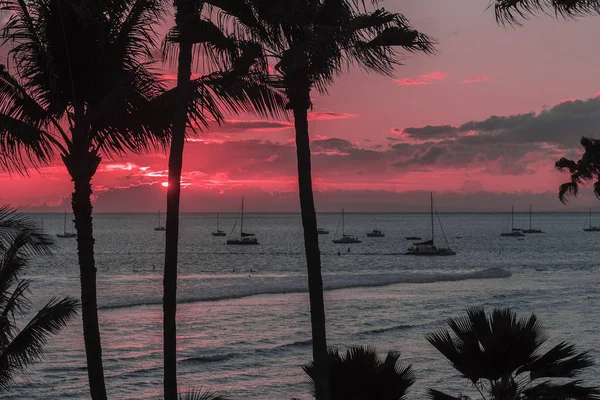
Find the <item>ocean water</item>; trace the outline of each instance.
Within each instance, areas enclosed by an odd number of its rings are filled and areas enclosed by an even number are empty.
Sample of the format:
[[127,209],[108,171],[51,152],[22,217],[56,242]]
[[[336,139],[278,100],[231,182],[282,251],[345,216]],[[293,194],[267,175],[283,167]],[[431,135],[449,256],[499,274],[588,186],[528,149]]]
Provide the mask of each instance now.
[[[600,318],[600,232],[583,232],[584,214],[534,214],[534,225],[547,233],[527,236],[522,240],[499,236],[507,221],[507,214],[440,214],[448,244],[458,253],[455,257],[421,258],[401,255],[410,244],[404,237],[414,235],[429,238],[429,214],[346,214],[346,233],[357,234],[364,240],[361,244],[333,245],[339,214],[319,214],[319,226],[330,229],[330,235],[320,235],[329,344],[342,349],[357,345],[373,345],[383,356],[388,350],[400,351],[402,364],[412,364],[418,378],[411,390],[411,398],[424,398],[427,388],[467,394],[470,386],[424,338],[425,333],[444,327],[446,318],[462,316],[470,306],[509,307],[524,315],[534,312],[540,318],[550,337],[548,346],[567,339],[600,360],[598,325]],[[311,360],[309,310],[300,216],[296,214],[248,214],[244,229],[256,233],[260,246],[225,246],[225,237],[214,237],[209,233],[217,228],[214,214],[183,214],[181,228],[178,298],[178,376],[180,388],[201,387],[233,399],[310,399],[311,387],[300,366]],[[101,331],[107,387],[111,399],[159,399],[162,388],[161,276],[165,233],[154,231],[155,216],[144,214],[97,214],[94,219]],[[45,361],[35,365],[6,399],[82,399],[88,397],[81,322],[78,317],[58,336],[49,341]],[[53,296],[80,295],[75,239],[58,239],[54,257],[35,261],[25,276],[33,280],[31,298],[39,305]],[[55,214],[33,216],[43,221],[46,233],[62,232],[63,216]],[[594,367],[583,377],[591,384],[600,385],[600,367]],[[229,232],[236,218],[233,214],[221,214],[221,229]],[[365,233],[375,228],[383,229],[385,238],[367,238]],[[527,214],[516,214],[515,226],[527,227]],[[436,242],[445,244],[437,222]]]

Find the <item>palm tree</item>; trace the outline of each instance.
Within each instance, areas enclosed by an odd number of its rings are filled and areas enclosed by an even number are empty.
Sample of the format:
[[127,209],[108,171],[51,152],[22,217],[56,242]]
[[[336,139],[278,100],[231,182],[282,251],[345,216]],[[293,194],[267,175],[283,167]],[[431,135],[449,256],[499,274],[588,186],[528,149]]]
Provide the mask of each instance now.
[[594,194],[600,199],[600,140],[584,137],[581,140],[581,144],[584,148],[584,152],[580,160],[576,162],[572,160],[563,157],[555,163],[556,168],[562,172],[567,170],[570,174],[570,181],[561,185],[559,189],[559,199],[564,203],[568,202],[569,197],[578,195],[580,186],[587,182],[594,181]]
[[[268,38],[256,20],[245,23],[243,14],[248,8],[242,7],[244,2],[231,3],[218,0],[175,0],[175,24],[164,41],[163,54],[166,60],[173,59],[177,51],[177,85],[174,91],[176,95],[169,162],[166,223],[166,243],[164,273],[164,390],[166,400],[175,400],[177,395],[176,344],[176,309],[177,263],[179,225],[179,212],[183,155],[186,131],[196,131],[208,127],[211,119],[219,123],[224,121],[224,112],[235,113],[245,112],[263,115],[281,116],[285,108],[284,98],[267,84],[267,64],[259,40]],[[203,60],[203,76],[193,80],[191,78],[194,48],[201,53]],[[227,15],[227,22],[223,23],[222,15]],[[226,27],[236,26],[228,33]]]
[[92,179],[103,157],[118,156],[128,151],[141,152],[161,146],[168,137],[173,98],[154,75],[150,59],[155,43],[154,25],[164,13],[160,0],[135,0],[127,1],[101,0],[0,0],[0,9],[11,14],[0,35],[4,44],[10,44],[11,72],[4,65],[0,69],[0,167],[26,174],[29,168],[47,164],[58,156],[62,159],[73,182],[72,206],[75,222],[80,273],[83,329],[91,397],[100,400],[106,399],[96,295],[96,272],[92,218]]
[[[327,89],[348,66],[356,65],[364,71],[392,75],[394,66],[399,65],[396,45],[409,52],[433,53],[433,42],[428,37],[412,28],[409,22],[403,15],[391,13],[382,8],[372,11],[366,9],[365,2],[357,0],[273,0],[269,1],[255,0],[253,4],[261,21],[270,26],[269,30],[275,38],[271,54],[275,62],[275,70],[282,80],[282,85],[288,100],[287,108],[293,111],[296,139],[299,193],[308,276],[312,333],[313,355],[316,370],[324,376],[327,369],[327,348],[320,251],[318,242],[317,225],[312,184],[311,157],[308,118],[308,112],[311,108],[311,92],[314,88],[321,93],[326,93]],[[326,386],[316,385],[316,396],[318,400],[327,398]]]
[[600,0],[493,0],[489,7],[494,6],[497,22],[520,25],[519,19],[523,19],[535,14],[552,11],[558,16],[567,17],[577,17],[587,15],[600,14]]
[[[451,332],[442,329],[427,334],[426,339],[451,362],[453,367],[473,384],[483,399],[500,400],[569,400],[600,399],[600,392],[597,388],[581,386],[581,380],[573,380],[565,383],[565,379],[577,377],[580,372],[593,364],[591,356],[586,352],[580,353],[576,352],[574,345],[562,342],[542,354],[542,346],[547,340],[547,336],[535,315],[518,319],[515,313],[508,309],[495,309],[491,315],[487,316],[482,308],[472,308],[467,311],[467,316],[448,320]],[[430,390],[430,397],[435,400],[459,399],[435,390]],[[552,382],[552,378],[562,379],[561,383]]]
[[[369,400],[373,399],[384,400],[399,400],[404,399],[410,386],[414,383],[414,374],[411,366],[398,366],[400,354],[395,352],[389,352],[382,362],[373,347],[355,347],[347,350],[344,355],[333,349],[328,349],[328,377],[329,399],[334,400]],[[315,389],[319,383],[319,374],[313,362],[303,367],[313,382]]]
[[32,306],[26,295],[29,290],[30,281],[19,277],[33,256],[49,256],[52,243],[49,237],[38,232],[31,220],[8,206],[0,206],[0,394],[6,394],[10,389],[17,374],[25,372],[26,368],[34,362],[42,358],[45,345],[49,337],[58,333],[76,313],[78,301],[69,297],[52,299],[30,320],[20,330],[15,321],[26,317]]

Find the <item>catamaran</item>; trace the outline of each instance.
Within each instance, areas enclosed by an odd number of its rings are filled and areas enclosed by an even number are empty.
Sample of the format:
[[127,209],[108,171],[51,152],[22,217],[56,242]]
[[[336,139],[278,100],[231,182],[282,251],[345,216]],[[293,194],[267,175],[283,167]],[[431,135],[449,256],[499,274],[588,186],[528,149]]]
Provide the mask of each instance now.
[[162,225],[161,224],[161,219],[160,210],[158,210],[157,219],[157,224],[154,229],[156,231],[166,231],[166,227]]
[[353,235],[346,235],[345,232],[345,226],[344,209],[342,209],[341,222],[342,220],[342,237],[337,239],[332,239],[333,243],[338,244],[346,244],[361,243],[362,241],[358,239],[359,238]]
[[588,227],[583,229],[584,231],[589,232],[600,232],[600,226],[592,226],[591,221],[592,223],[592,210],[590,206],[589,213],[589,217],[588,219],[589,223]]
[[[242,197],[241,209],[240,228],[240,237],[235,239],[230,239],[225,242],[229,245],[259,245],[257,238],[253,237],[249,237],[249,234],[244,234],[243,230],[244,214],[244,197]],[[253,236],[255,234],[250,234]],[[235,224],[234,227],[235,230]]]
[[521,231],[521,229],[514,228],[514,204],[511,209],[511,230],[508,232],[503,232],[502,231],[501,236],[508,237],[521,237],[525,236]]
[[521,232],[530,234],[533,233],[545,233],[541,230],[532,228],[532,206],[530,203],[529,218],[529,229],[524,230]]
[[60,233],[56,234],[57,237],[62,238],[73,238],[77,237],[77,234],[73,232],[67,232],[66,227],[67,229],[67,212],[65,209],[64,218],[64,227],[63,232],[61,235]]
[[213,231],[212,234],[214,236],[226,236],[226,232],[223,231],[219,229],[219,213],[216,214],[217,218],[217,229],[214,233]]
[[317,234],[321,235],[328,234],[329,234],[329,230],[328,230],[324,228],[319,228],[318,226],[317,230]]
[[[405,255],[430,256],[446,256],[457,255],[450,247],[440,248],[436,247],[434,243],[434,212],[433,191],[430,194],[430,204],[431,226],[431,240],[426,241],[412,244],[414,245],[408,249]],[[438,220],[440,223],[441,230],[447,245],[448,246],[446,237],[438,214]],[[437,209],[436,212],[437,215]]]

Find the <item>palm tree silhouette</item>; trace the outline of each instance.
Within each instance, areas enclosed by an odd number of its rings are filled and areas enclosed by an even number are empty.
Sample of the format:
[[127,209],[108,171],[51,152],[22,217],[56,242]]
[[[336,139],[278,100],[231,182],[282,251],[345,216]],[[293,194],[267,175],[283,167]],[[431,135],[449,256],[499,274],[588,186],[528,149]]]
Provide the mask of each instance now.
[[[328,381],[329,399],[334,400],[346,400],[350,399],[357,400],[400,400],[405,398],[409,388],[413,384],[415,379],[411,366],[402,366],[398,365],[400,354],[395,352],[389,352],[384,360],[380,360],[374,348],[368,347],[355,347],[347,350],[345,354],[341,354],[336,350],[328,349]],[[309,375],[316,389],[319,383],[319,372],[313,362],[304,367],[305,372]]]
[[494,0],[490,3],[490,7],[494,6],[497,22],[520,25],[520,19],[524,19],[537,13],[547,13],[552,10],[557,16],[568,17],[577,17],[587,15],[600,14],[600,1],[596,0]]
[[[262,115],[279,116],[284,114],[285,104],[282,96],[269,86],[267,63],[259,40],[269,40],[265,31],[260,35],[253,34],[261,29],[256,20],[252,27],[240,22],[244,17],[244,2],[231,3],[214,0],[201,1],[191,0],[175,0],[175,24],[164,41],[163,58],[173,60],[177,55],[177,85],[175,89],[176,96],[170,153],[167,196],[166,241],[164,272],[164,387],[166,400],[175,400],[177,395],[176,346],[176,304],[178,239],[182,165],[186,130],[194,132],[208,127],[210,120],[220,123],[224,121],[224,112],[235,113],[246,112]],[[201,53],[203,61],[202,77],[191,79],[194,48]],[[224,15],[228,16],[225,22],[220,18]]]
[[51,239],[37,230],[31,220],[8,206],[0,206],[0,395],[9,392],[16,375],[25,371],[29,365],[42,358],[45,345],[49,337],[58,333],[76,313],[78,301],[69,297],[52,299],[31,319],[20,330],[15,320],[27,317],[32,305],[26,295],[29,290],[30,281],[19,277],[33,256],[49,256],[52,243]]
[[[451,362],[453,367],[472,383],[483,399],[500,400],[551,400],[577,400],[600,399],[600,392],[597,388],[581,386],[582,380],[564,381],[569,378],[575,378],[583,370],[593,364],[591,356],[587,352],[580,353],[576,352],[574,345],[562,342],[543,353],[541,347],[547,340],[547,335],[534,314],[524,318],[517,318],[516,314],[509,309],[496,309],[488,317],[482,308],[472,308],[466,311],[468,316],[448,319],[449,331],[442,329],[429,333],[425,338]],[[435,390],[430,390],[430,397],[435,400],[460,399]],[[561,379],[560,383],[551,381],[554,377]]]
[[163,146],[168,138],[174,96],[167,92],[155,75],[149,60],[155,47],[154,25],[163,15],[162,1],[156,0],[134,0],[127,2],[107,0],[2,0],[2,8],[11,14],[0,35],[4,43],[10,45],[11,72],[4,66],[0,68],[0,168],[27,174],[28,168],[47,164],[57,156],[62,159],[73,182],[72,206],[77,234],[77,246],[80,271],[83,330],[91,395],[93,399],[106,399],[96,295],[96,272],[92,218],[92,181],[103,156],[114,157],[129,151],[140,152]]
[[[267,24],[275,42],[270,53],[275,62],[274,71],[281,77],[282,85],[288,100],[287,108],[292,110],[296,135],[298,177],[299,193],[307,264],[311,317],[313,355],[316,371],[326,372],[327,350],[321,262],[312,181],[308,112],[312,106],[310,94],[313,89],[325,94],[329,85],[352,64],[365,71],[391,75],[395,65],[399,64],[395,45],[409,52],[431,53],[433,49],[432,41],[426,36],[416,31],[403,15],[391,13],[383,9],[368,11],[364,2],[344,0],[283,0],[261,1],[257,0],[252,2],[261,20]],[[317,385],[316,396],[319,400],[327,397],[327,389]]]
[[584,149],[584,153],[577,162],[563,157],[555,163],[556,168],[562,172],[567,170],[570,174],[570,181],[561,185],[559,189],[559,199],[564,203],[568,203],[569,197],[578,195],[580,187],[587,182],[594,181],[593,190],[596,197],[600,198],[600,140],[591,138],[583,137],[580,142]]

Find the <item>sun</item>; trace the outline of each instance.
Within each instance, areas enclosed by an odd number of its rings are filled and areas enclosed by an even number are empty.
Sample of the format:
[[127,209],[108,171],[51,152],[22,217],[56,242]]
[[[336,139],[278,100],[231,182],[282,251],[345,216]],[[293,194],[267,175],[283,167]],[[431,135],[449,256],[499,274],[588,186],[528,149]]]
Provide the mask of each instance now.
[[163,182],[160,184],[164,187],[168,187],[169,183],[168,185],[168,182]]

